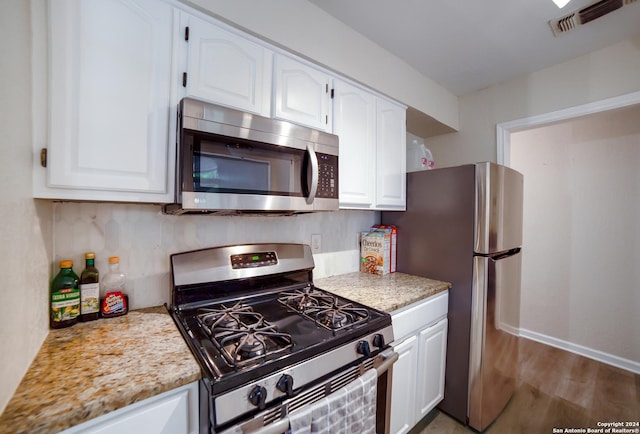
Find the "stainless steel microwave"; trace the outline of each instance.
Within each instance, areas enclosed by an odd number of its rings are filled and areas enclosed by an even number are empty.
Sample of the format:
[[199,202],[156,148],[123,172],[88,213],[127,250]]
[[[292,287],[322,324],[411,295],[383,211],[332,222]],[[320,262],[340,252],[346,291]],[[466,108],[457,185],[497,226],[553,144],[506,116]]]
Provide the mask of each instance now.
[[169,214],[204,213],[234,214],[239,213],[275,213],[287,214],[305,212],[338,210],[338,136],[287,122],[255,115],[185,97],[179,105],[178,118],[178,141],[177,145],[175,203],[165,205],[164,211]]

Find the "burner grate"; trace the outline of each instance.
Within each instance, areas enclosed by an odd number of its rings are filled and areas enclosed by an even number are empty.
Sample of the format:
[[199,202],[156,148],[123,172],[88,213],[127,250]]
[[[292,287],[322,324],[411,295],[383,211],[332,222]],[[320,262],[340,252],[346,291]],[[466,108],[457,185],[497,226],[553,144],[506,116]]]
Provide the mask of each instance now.
[[293,346],[293,340],[290,334],[279,332],[274,326],[267,322],[261,314],[253,311],[251,307],[239,302],[229,308],[222,303],[219,308],[202,308],[198,310],[197,317],[199,323],[209,336],[222,355],[225,362],[228,366],[236,369],[263,361],[268,356],[287,350]]
[[327,329],[334,331],[358,324],[367,320],[369,314],[367,309],[355,307],[352,303],[344,302],[339,301],[336,296],[314,289],[309,285],[305,289],[287,292],[283,292],[278,299],[279,302],[310,319],[319,325]]

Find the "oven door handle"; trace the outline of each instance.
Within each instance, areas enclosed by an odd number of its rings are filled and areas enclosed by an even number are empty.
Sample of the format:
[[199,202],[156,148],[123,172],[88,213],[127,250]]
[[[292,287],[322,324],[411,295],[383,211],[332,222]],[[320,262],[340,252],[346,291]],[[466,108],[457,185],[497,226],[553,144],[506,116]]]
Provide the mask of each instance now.
[[380,376],[390,369],[390,367],[397,361],[399,357],[399,353],[392,350],[387,351],[389,352],[381,353],[374,364],[374,368],[376,369],[378,377]]
[[311,165],[311,182],[309,188],[309,193],[306,199],[307,204],[312,204],[316,196],[319,179],[319,168],[317,156],[313,147],[313,144],[309,143],[307,146],[306,150],[309,156],[309,160]]

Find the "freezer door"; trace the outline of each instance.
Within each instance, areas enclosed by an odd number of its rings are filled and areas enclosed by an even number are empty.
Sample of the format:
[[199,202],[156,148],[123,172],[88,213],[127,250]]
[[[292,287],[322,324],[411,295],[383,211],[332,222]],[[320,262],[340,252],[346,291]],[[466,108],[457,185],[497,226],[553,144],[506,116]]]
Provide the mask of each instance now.
[[472,302],[468,419],[469,425],[481,432],[492,423],[503,409],[515,391],[518,372],[518,351],[519,341],[516,335],[519,329],[520,301],[521,253],[493,257],[477,256],[474,259],[474,272]]
[[476,164],[476,204],[474,252],[481,254],[488,254],[505,251],[522,245],[523,193],[523,175],[510,168],[493,163],[486,162]]

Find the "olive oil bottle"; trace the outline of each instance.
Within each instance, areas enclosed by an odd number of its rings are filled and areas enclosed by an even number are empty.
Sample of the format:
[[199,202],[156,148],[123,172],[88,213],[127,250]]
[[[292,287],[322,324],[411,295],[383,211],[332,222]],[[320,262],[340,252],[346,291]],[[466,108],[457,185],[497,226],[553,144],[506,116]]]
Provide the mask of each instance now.
[[64,260],[59,262],[60,271],[53,280],[51,285],[50,300],[50,327],[56,329],[70,326],[78,322],[80,311],[80,300],[79,279],[72,269],[73,261],[69,260]]
[[80,279],[80,296],[81,300],[80,313],[80,321],[84,322],[98,319],[100,310],[99,301],[100,296],[99,287],[99,272],[95,265],[95,254],[90,252],[85,254],[85,268],[81,274]]

